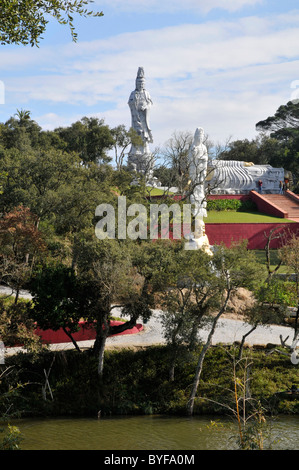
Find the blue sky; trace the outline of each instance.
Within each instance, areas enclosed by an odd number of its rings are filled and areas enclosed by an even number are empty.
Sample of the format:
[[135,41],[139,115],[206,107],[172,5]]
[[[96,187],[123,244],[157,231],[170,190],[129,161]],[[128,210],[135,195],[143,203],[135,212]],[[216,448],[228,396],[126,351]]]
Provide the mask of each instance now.
[[193,131],[200,126],[214,143],[223,143],[228,139],[250,139],[256,136],[255,123],[273,114],[279,106],[291,100],[299,83],[299,6],[297,0],[183,0],[95,0],[91,7],[105,13],[101,18],[74,18],[79,42],[72,43],[68,28],[51,21],[39,48],[19,46],[0,46],[0,79],[5,87],[5,102],[0,105],[0,121],[4,122],[19,109],[30,110],[32,116],[45,130],[68,125],[85,116],[96,116],[103,119],[111,128],[121,123],[130,128],[131,118],[127,103],[130,93],[135,87],[135,80],[138,66],[145,68],[146,87],[153,101],[150,118],[154,141],[151,148],[162,147],[175,131]]

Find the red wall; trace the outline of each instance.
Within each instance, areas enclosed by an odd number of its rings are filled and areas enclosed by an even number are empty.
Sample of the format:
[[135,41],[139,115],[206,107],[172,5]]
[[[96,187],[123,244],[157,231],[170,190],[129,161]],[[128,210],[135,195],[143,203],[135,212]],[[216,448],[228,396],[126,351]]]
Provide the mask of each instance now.
[[244,201],[250,200],[251,198],[249,194],[245,195],[244,194],[232,195],[227,194],[219,195],[214,195],[210,194],[207,198],[208,200],[225,199],[235,199],[239,200]]
[[[50,329],[44,330],[37,328],[34,332],[41,337],[43,343],[45,344],[64,343],[71,342],[70,338],[66,335],[62,328],[57,331],[54,331]],[[72,335],[76,342],[80,341],[93,340],[95,339],[96,334],[95,330],[92,325],[89,325],[82,321],[83,322],[79,322],[80,330]],[[134,334],[142,331],[143,327],[141,324],[137,324],[136,326],[114,336],[118,336],[124,334]],[[124,323],[119,321],[111,322],[111,325],[118,325]]]
[[293,234],[297,234],[299,237],[299,223],[273,224],[235,224],[231,223],[225,224],[207,224],[205,226],[207,236],[211,245],[224,243],[225,245],[229,247],[233,241],[248,240],[248,249],[264,249],[266,242],[266,236],[270,234],[271,229],[281,226],[279,230],[276,234],[285,232],[285,235],[283,239],[273,240],[270,247],[274,249],[281,247],[282,242],[285,243]]
[[288,190],[287,193],[287,194],[290,198],[298,203],[299,203],[299,195],[296,194]]
[[[279,248],[291,238],[292,234],[299,236],[299,223],[279,223],[281,224],[269,223],[206,223],[205,225],[205,230],[211,246],[212,245],[224,243],[227,247],[231,246],[232,241],[236,242],[244,240],[248,240],[248,249],[264,249],[271,230],[275,228],[279,229],[275,231],[275,235],[284,234],[283,238],[272,240],[270,248],[275,249]],[[188,235],[190,226],[186,225],[184,228],[184,233],[182,230],[181,238],[184,239],[184,235]],[[173,239],[173,235],[170,227],[170,231],[165,234],[165,238]],[[160,237],[160,230],[159,232],[159,239]]]

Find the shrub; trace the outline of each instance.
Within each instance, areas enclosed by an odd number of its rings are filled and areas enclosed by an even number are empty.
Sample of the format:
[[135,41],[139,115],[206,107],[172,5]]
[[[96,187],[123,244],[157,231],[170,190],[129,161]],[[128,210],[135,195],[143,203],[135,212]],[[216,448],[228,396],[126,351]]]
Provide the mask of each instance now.
[[242,201],[237,199],[215,199],[211,200],[207,200],[207,210],[222,211],[256,211],[257,209],[256,204],[250,200],[246,201]]
[[285,282],[277,279],[273,279],[272,281],[260,287],[260,288],[256,294],[257,294],[258,299],[262,302],[268,303],[272,305],[278,304],[279,305],[284,305],[296,307],[297,305],[297,299],[296,286],[294,282]]

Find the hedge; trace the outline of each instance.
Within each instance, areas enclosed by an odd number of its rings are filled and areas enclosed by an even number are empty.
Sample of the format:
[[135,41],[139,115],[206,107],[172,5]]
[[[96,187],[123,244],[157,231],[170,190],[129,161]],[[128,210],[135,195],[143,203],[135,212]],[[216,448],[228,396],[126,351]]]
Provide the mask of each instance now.
[[215,199],[211,200],[207,200],[207,210],[222,211],[256,211],[257,207],[255,203],[249,200],[245,201],[243,201],[236,199]]

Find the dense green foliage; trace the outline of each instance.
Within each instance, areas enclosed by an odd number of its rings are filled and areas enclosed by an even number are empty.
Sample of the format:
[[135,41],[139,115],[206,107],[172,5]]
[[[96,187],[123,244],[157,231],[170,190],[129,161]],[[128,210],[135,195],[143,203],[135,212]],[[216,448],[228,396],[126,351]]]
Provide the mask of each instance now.
[[208,199],[207,204],[207,210],[210,211],[212,210],[217,211],[240,211],[244,212],[249,211],[256,211],[257,209],[256,204],[249,200],[248,201],[244,201],[237,199]]
[[17,44],[37,46],[46,28],[49,21],[49,17],[53,17],[61,24],[66,24],[69,26],[73,40],[76,41],[77,35],[73,23],[73,15],[78,14],[81,16],[102,16],[104,13],[88,11],[85,7],[93,0],[68,0],[64,1],[60,0],[2,0],[0,12],[0,42],[2,45],[9,44]]
[[275,114],[257,123],[256,127],[260,134],[255,138],[251,140],[246,139],[229,142],[226,148],[219,154],[219,158],[226,160],[237,160],[256,163],[254,164],[268,164],[278,168],[284,168],[286,172],[290,172],[289,177],[291,184],[291,188],[294,192],[298,192],[299,188],[299,105],[297,101],[291,101],[286,104],[279,107]]
[[[228,359],[231,349],[211,348],[211,341],[199,347],[195,337],[201,328],[207,327],[212,331],[225,309],[231,293],[239,288],[258,289],[268,277],[263,265],[258,264],[254,253],[246,250],[246,244],[237,244],[228,249],[223,246],[215,247],[213,260],[201,250],[193,251],[184,250],[184,241],[127,239],[100,240],[94,235],[99,216],[95,212],[96,206],[108,202],[117,213],[119,196],[125,196],[127,204],[140,203],[148,209],[151,203],[156,201],[141,175],[137,186],[131,184],[135,176],[127,170],[123,160],[127,146],[137,137],[121,125],[112,130],[102,120],[85,117],[67,127],[44,132],[30,116],[30,112],[21,110],[0,126],[0,240],[0,282],[18,292],[13,301],[0,301],[0,334],[7,345],[24,344],[32,353],[9,358],[0,374],[0,416],[7,412],[36,415],[94,415],[100,410],[104,413],[185,413],[192,386],[197,392],[194,402],[194,413],[221,412],[222,407],[208,400],[231,402],[230,389],[232,377],[232,363]],[[252,370],[252,393],[266,405],[278,411],[298,412],[298,402],[282,401],[276,393],[296,383],[296,368],[289,360],[277,355],[265,356],[265,350],[254,354],[255,366]],[[165,312],[163,318],[163,333],[168,346],[140,350],[106,351],[105,346],[107,337],[133,327],[138,319],[146,323],[154,308],[163,308]],[[36,322],[42,328],[63,329],[71,337],[80,318],[96,325],[96,339],[91,350],[54,353],[41,349],[33,333]],[[209,201],[209,223],[215,213],[236,222],[237,216],[244,216],[249,223],[256,214],[248,204],[237,200]],[[248,318],[253,325],[264,323],[258,309],[267,303],[281,302],[283,306],[290,301],[290,295],[269,283],[260,291],[259,306]],[[181,154],[170,154],[171,173],[186,195],[188,191],[188,176],[184,171],[188,135],[181,150],[178,141],[173,150]],[[122,308],[127,320],[117,327],[111,324],[115,304]],[[18,436],[11,428],[3,442],[8,447],[17,446]],[[34,302],[21,302],[18,295],[23,288],[30,289]],[[291,254],[287,251],[284,256],[291,267],[297,259],[298,247],[294,245]],[[173,199],[166,193],[158,203],[173,204]],[[111,163],[111,152],[115,153],[116,170]],[[49,377],[49,383],[45,383],[45,371]],[[280,220],[265,216],[266,221]],[[198,388],[194,377],[200,378]],[[114,228],[119,229],[118,217]],[[4,372],[12,364],[9,374]],[[265,321],[271,323],[269,314]]]
[[286,305],[296,307],[298,303],[298,298],[296,290],[296,286],[294,282],[290,282],[277,279],[274,278],[270,283],[266,283],[260,287],[258,294],[258,298],[262,301],[273,305],[278,304]]
[[[96,417],[100,409],[103,416],[111,414],[153,414],[157,413],[184,414],[200,348],[186,355],[181,346],[184,361],[178,364],[175,380],[170,382],[168,378],[169,361],[171,350],[166,347],[155,346],[139,350],[108,350],[105,354],[105,368],[101,382],[96,375],[97,361],[89,351],[80,354],[75,351],[56,353],[43,353],[38,356],[24,355],[9,359],[7,365],[14,365],[12,372],[1,384],[1,393],[17,384],[25,384],[12,399],[13,410],[21,410],[22,416],[49,416],[70,415],[74,416],[87,415]],[[266,350],[246,350],[246,355],[250,357],[252,364],[250,386],[252,396],[260,401],[268,413],[299,413],[299,399],[289,400],[279,393],[287,390],[298,381],[298,366],[292,365],[289,358],[277,353],[265,355]],[[227,409],[221,406],[234,403],[230,392],[232,380],[234,347],[212,347],[212,348],[208,351],[195,404],[194,412],[198,414],[212,413],[227,414]],[[52,401],[48,388],[45,401],[41,390],[45,383],[44,368],[47,372],[52,364],[49,381],[53,397]]]

